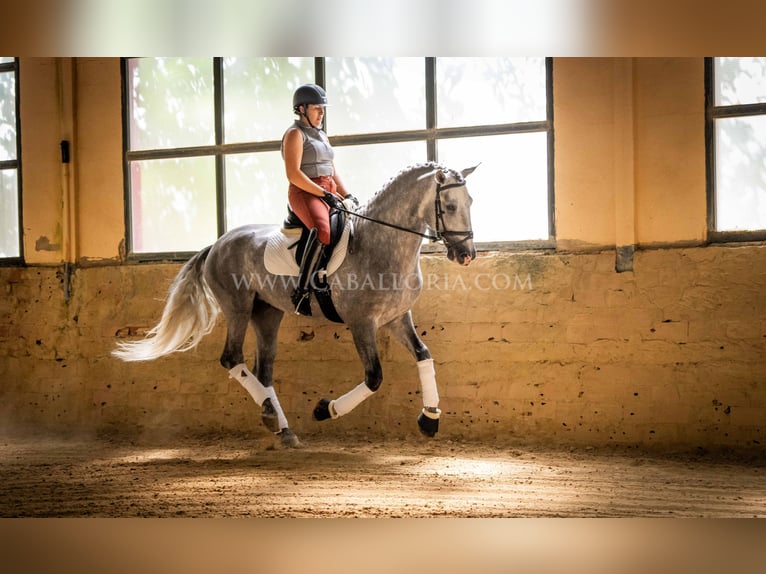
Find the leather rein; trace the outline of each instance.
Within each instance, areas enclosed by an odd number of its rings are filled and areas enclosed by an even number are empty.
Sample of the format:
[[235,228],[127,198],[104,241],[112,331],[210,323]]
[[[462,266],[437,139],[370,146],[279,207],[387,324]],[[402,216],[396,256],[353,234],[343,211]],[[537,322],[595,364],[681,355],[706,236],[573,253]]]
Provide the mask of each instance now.
[[[457,182],[445,185],[437,183],[434,205],[436,226],[435,234],[429,233],[425,233],[370,217],[339,207],[338,210],[362,219],[384,226],[416,235],[434,242],[442,241],[447,248],[453,248],[473,238],[473,230],[447,230],[444,221],[444,211],[442,207],[441,192],[448,189],[465,186],[466,182],[462,179]],[[453,242],[447,238],[453,236],[462,236],[462,238]]]

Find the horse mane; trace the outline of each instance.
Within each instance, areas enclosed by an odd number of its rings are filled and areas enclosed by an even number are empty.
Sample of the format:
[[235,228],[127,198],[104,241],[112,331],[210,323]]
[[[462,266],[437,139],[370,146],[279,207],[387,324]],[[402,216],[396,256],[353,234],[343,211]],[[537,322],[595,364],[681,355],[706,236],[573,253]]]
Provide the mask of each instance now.
[[441,169],[442,170],[447,169],[442,165],[432,161],[423,163],[413,164],[404,168],[392,177],[379,189],[375,193],[367,202],[367,206],[373,204],[379,197],[382,193],[395,186],[402,180],[417,172],[424,172],[417,176],[420,177],[428,172]]

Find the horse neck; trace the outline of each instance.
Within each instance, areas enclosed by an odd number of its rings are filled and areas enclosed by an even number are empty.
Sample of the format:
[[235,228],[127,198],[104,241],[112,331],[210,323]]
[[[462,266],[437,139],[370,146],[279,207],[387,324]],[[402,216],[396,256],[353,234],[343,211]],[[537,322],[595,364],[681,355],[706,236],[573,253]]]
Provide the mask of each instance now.
[[[424,166],[419,169],[414,169],[395,178],[383,189],[374,196],[362,210],[362,214],[373,219],[392,224],[423,234],[427,229],[426,216],[428,206],[433,205],[434,197],[430,190],[432,179],[427,177],[421,177],[428,171],[434,170],[432,166]],[[361,234],[372,239],[367,245],[371,257],[388,258],[388,256],[401,261],[406,265],[411,263],[410,259],[417,261],[419,255],[422,238],[418,235],[391,228],[371,221],[359,220],[356,224]]]
[[426,207],[433,204],[434,199],[433,193],[429,193],[432,181],[429,177],[421,177],[428,171],[432,171],[433,167],[426,165],[403,173],[396,177],[370,200],[364,210],[364,215],[411,229],[420,233],[424,232],[426,228]]

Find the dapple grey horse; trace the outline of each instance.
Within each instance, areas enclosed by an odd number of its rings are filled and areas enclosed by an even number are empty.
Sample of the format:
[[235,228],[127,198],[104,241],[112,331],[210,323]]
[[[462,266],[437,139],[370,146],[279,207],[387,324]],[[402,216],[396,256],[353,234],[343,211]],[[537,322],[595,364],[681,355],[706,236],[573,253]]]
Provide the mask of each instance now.
[[[378,328],[386,327],[416,359],[422,392],[423,408],[418,418],[419,429],[427,436],[436,435],[440,412],[432,355],[415,330],[410,310],[422,290],[419,256],[423,236],[443,240],[450,260],[466,266],[476,257],[470,215],[471,199],[464,180],[475,168],[455,171],[433,163],[411,166],[395,176],[354,215],[353,243],[340,267],[332,274],[330,284],[338,286],[331,294],[335,308],[350,331],[365,372],[364,382],[335,400],[321,399],[313,412],[315,420],[331,419],[347,414],[380,387],[383,377],[376,341]],[[277,333],[285,312],[294,312],[291,296],[294,285],[283,281],[243,281],[243,278],[265,278],[268,274],[263,261],[268,238],[277,231],[276,227],[247,225],[225,233],[215,243],[193,256],[181,269],[170,288],[160,322],[141,340],[120,343],[113,354],[126,361],[152,360],[172,352],[193,349],[214,327],[219,310],[223,311],[227,324],[227,337],[220,361],[232,377],[239,381],[262,409],[263,424],[278,436],[284,446],[301,445],[288,424],[273,387],[273,365],[277,350]],[[257,336],[254,373],[244,364],[243,343],[249,323]],[[314,317],[323,318],[317,307],[312,303]],[[352,277],[355,288],[348,288]]]

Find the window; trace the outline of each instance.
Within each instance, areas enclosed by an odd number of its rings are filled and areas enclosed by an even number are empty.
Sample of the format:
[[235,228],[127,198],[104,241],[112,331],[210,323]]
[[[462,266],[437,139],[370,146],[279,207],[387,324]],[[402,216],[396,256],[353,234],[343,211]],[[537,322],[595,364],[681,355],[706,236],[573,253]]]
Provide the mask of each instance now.
[[706,60],[706,77],[708,168],[708,223],[711,237],[735,238],[738,234],[746,238],[764,234],[766,227],[766,58],[714,58]]
[[292,92],[301,84],[313,82],[326,86],[331,104],[326,113],[326,130],[336,151],[336,163],[350,191],[364,202],[401,169],[416,162],[437,161],[457,169],[483,164],[471,177],[475,241],[488,244],[513,241],[546,241],[552,237],[552,147],[551,62],[543,58],[155,58],[124,59],[126,95],[126,171],[128,236],[131,255],[184,255],[213,242],[222,232],[246,223],[274,224],[285,216],[287,184],[280,152],[281,137],[292,121]]
[[7,262],[21,261],[21,251],[20,170],[20,147],[18,123],[18,66],[16,58],[0,57],[0,261]]

